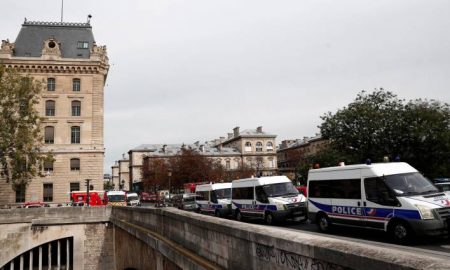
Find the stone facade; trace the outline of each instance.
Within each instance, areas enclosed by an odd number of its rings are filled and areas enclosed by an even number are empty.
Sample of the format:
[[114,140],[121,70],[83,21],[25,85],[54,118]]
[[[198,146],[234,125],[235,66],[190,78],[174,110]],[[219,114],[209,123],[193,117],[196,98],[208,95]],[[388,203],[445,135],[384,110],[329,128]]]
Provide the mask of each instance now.
[[[195,150],[204,156],[220,162],[226,170],[231,171],[239,169],[244,164],[255,169],[258,175],[275,175],[277,171],[277,159],[275,145],[275,140],[276,136],[262,131],[262,126],[255,129],[250,129],[240,132],[238,126],[233,133],[229,133],[227,139],[224,137],[203,143],[197,142],[188,145],[176,144],[144,144],[132,149],[128,152],[129,158],[129,175],[130,185],[142,182],[142,177],[141,172],[144,158],[168,158],[176,156],[180,154],[183,147]],[[114,173],[115,168],[113,165],[112,169]],[[122,179],[127,179],[125,175]]]
[[113,186],[116,191],[119,187],[119,169],[118,162],[116,162],[116,164],[111,167],[112,175],[111,173],[111,178],[113,185]]
[[[85,179],[92,179],[93,189],[103,190],[103,164],[104,154],[103,129],[104,87],[109,67],[105,46],[97,46],[93,38],[91,27],[89,23],[57,23],[29,22],[25,21],[15,43],[3,41],[0,53],[0,61],[5,67],[18,69],[20,73],[31,76],[39,81],[43,81],[44,85],[38,110],[41,116],[45,117],[42,127],[43,136],[45,140],[44,152],[52,151],[55,161],[52,167],[45,168],[45,177],[38,177],[32,180],[25,192],[25,201],[46,201],[50,203],[61,203],[69,201],[69,194],[71,190],[82,189]],[[0,179],[0,204],[20,202],[8,183],[4,179]],[[44,199],[44,186],[46,186],[46,195]],[[50,130],[46,137],[45,130]]]
[[119,173],[119,179],[120,183],[119,189],[124,190],[130,190],[130,172],[129,165],[130,163],[128,159],[125,159],[125,154],[124,154],[122,159],[118,161]]
[[277,151],[278,167],[280,173],[287,176],[292,180],[296,178],[296,174],[295,172],[297,167],[300,166],[306,162],[305,158],[309,155],[313,155],[323,148],[328,144],[328,140],[322,138],[320,134],[317,134],[313,137],[304,137],[303,139],[289,140],[284,140],[280,145]]

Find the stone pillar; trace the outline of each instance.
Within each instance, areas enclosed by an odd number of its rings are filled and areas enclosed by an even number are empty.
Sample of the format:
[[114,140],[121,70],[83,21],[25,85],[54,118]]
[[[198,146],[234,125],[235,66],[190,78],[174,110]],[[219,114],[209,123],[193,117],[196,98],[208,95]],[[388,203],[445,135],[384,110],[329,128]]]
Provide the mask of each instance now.
[[42,270],[42,246],[39,246],[39,262],[38,269],[41,270]]
[[29,253],[30,257],[29,258],[29,270],[33,270],[33,251],[32,249]]
[[22,254],[20,257],[20,268],[18,269],[23,270],[24,270],[24,257]]
[[69,253],[70,249],[70,245],[69,247],[70,241],[68,237],[66,240],[66,270],[70,270],[70,255]]
[[61,244],[59,239],[57,242],[57,270],[60,270],[61,268]]
[[51,270],[51,259],[52,261],[51,252],[51,243],[48,243],[48,270]]

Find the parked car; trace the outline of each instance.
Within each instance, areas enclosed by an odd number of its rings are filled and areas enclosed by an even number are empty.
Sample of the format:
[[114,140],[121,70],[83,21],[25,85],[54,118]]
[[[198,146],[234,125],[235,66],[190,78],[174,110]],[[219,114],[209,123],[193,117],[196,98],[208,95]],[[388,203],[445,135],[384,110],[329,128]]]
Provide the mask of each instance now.
[[434,182],[434,184],[441,192],[445,192],[450,191],[450,178],[435,178],[433,182]]
[[182,210],[191,211],[198,211],[198,207],[195,200],[196,196],[196,194],[186,193],[188,194],[179,194],[171,195],[171,204],[175,207]]
[[49,204],[37,201],[34,201],[30,202],[25,202],[22,207],[25,208],[34,208],[49,207]]
[[127,206],[140,206],[141,204],[138,194],[134,192],[130,192],[126,194]]

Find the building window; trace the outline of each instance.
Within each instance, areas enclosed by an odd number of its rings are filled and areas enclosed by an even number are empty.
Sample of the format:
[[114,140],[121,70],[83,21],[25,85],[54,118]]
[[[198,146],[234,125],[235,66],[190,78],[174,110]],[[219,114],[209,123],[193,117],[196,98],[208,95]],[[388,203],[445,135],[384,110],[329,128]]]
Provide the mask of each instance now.
[[56,86],[55,79],[56,78],[48,78],[47,81],[47,90],[50,91],[55,91]]
[[51,100],[49,100],[45,102],[45,115],[48,116],[55,116],[55,101]]
[[248,152],[252,151],[251,145],[252,146],[250,142],[246,142],[245,145],[244,151]]
[[43,186],[43,201],[45,202],[49,202],[53,201],[53,184],[51,183],[44,183]]
[[231,161],[230,160],[226,160],[226,169],[229,170],[231,169]]
[[268,151],[273,151],[273,143],[271,142],[267,142],[266,149]]
[[256,145],[256,152],[262,152],[263,148],[262,149],[262,145],[263,147],[262,142],[257,142]]
[[78,92],[81,90],[81,84],[80,79],[73,79],[73,91]]
[[76,126],[72,126],[74,127],[71,127],[71,143],[74,144],[79,144],[80,142],[80,127]]
[[71,182],[70,185],[70,192],[75,191],[80,191],[80,182]]
[[25,185],[20,185],[22,186],[17,187],[16,192],[16,198],[15,202],[17,203],[21,203],[25,202],[25,193],[26,189]]
[[78,158],[74,158],[70,159],[70,167],[71,171],[79,171],[80,169],[80,159]]
[[53,161],[45,161],[44,164],[44,172],[53,172]]
[[72,116],[80,116],[81,114],[81,102],[79,101],[72,101]]
[[44,139],[46,144],[53,144],[54,142],[54,127],[52,126],[46,126],[44,130]]
[[89,47],[89,42],[85,41],[78,41],[77,44],[77,48],[80,49],[88,49]]

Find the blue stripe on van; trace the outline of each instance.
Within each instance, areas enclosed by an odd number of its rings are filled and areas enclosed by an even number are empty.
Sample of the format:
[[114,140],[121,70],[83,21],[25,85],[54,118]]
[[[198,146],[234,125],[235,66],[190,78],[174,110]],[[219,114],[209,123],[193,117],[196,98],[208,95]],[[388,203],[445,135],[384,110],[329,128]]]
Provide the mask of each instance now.
[[[364,207],[364,212],[366,217],[370,219],[371,218],[380,218],[389,219],[395,217],[406,219],[416,219],[420,220],[421,218],[420,214],[418,210],[397,209],[389,208],[374,208]],[[321,210],[328,213],[333,213],[333,209],[331,205],[326,204],[322,204],[309,199],[309,202]],[[356,216],[358,215],[352,215],[350,214],[346,216]],[[345,207],[347,206],[342,206],[334,205],[340,207]],[[360,208],[358,207],[350,207],[353,208]]]
[[239,209],[242,210],[264,211],[264,210],[277,211],[277,209],[276,205],[258,204],[240,204],[233,201],[232,203]]

